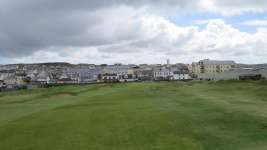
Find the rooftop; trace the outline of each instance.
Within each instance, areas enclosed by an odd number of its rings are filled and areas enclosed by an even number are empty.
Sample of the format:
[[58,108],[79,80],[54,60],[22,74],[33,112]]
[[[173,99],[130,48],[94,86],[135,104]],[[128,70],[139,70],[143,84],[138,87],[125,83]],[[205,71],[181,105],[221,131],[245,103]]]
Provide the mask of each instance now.
[[205,59],[198,62],[203,62],[203,64],[210,65],[222,65],[220,64],[227,65],[233,65],[237,64],[233,61],[225,61],[213,60]]

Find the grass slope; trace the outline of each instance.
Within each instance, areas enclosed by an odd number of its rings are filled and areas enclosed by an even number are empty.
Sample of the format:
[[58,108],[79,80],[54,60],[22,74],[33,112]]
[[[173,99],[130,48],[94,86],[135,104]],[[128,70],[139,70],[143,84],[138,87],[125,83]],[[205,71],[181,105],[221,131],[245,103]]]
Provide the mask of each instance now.
[[80,86],[70,86],[4,93],[0,93],[0,150],[86,150],[90,149],[95,150],[169,150],[173,149],[186,150],[267,150],[267,84],[259,82],[233,82],[202,82],[204,83],[194,82],[185,83],[179,82],[141,83]]

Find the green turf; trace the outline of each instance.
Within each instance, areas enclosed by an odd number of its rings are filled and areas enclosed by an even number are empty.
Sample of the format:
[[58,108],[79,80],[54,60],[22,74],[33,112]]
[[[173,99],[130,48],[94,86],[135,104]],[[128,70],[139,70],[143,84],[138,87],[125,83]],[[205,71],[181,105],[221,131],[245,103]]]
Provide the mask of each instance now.
[[190,82],[186,83],[180,82],[142,83],[96,85],[80,86],[68,86],[45,89],[27,90],[12,92],[0,93],[0,150],[267,150],[267,83],[262,81],[254,82],[222,81],[224,82]]

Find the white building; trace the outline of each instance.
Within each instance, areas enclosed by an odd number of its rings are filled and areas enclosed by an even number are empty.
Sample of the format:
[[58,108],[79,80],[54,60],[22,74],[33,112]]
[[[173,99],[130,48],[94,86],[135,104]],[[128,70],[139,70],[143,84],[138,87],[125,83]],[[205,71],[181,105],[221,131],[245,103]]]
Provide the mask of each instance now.
[[172,79],[175,80],[190,80],[191,78],[190,74],[187,72],[180,71],[176,71],[172,73]]
[[119,78],[117,74],[109,74],[107,73],[102,75],[102,80],[105,82],[115,82],[119,80]]
[[153,76],[155,80],[166,79],[170,78],[172,74],[170,70],[166,68],[156,68],[154,69],[153,70]]
[[259,72],[262,76],[263,77],[266,79],[267,79],[267,68],[261,68],[259,71]]
[[42,83],[47,84],[45,83],[50,83],[50,78],[49,73],[45,71],[41,71],[36,77],[36,82]]

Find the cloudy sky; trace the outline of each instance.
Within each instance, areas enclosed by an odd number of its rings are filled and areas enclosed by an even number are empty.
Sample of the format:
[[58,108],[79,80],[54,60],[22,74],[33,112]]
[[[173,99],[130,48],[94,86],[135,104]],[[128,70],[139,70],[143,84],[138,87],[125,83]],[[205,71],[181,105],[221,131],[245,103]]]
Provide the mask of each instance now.
[[267,63],[267,0],[261,0],[147,0],[39,0],[0,0],[0,63],[4,64],[11,63],[56,62],[85,63],[93,63],[97,64],[106,63],[112,64],[117,62],[128,63],[163,63],[169,58],[172,63],[181,62],[188,63],[206,58],[224,60],[234,60],[241,63]]

